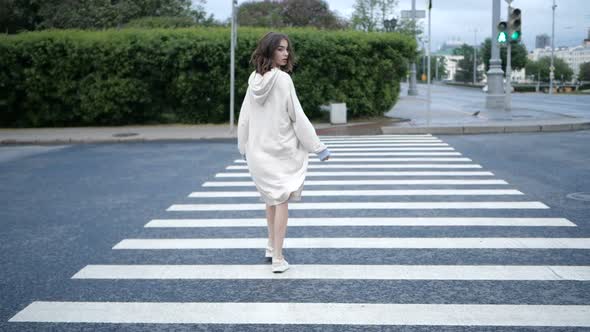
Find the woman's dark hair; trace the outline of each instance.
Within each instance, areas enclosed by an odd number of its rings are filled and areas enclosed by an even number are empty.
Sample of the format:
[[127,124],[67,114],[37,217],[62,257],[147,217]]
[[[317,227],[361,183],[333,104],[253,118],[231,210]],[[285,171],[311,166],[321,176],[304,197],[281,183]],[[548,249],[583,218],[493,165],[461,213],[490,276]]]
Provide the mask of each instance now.
[[288,52],[288,57],[286,65],[280,67],[281,70],[288,72],[292,72],[294,63],[294,53],[292,45],[287,35],[281,33],[269,32],[259,40],[256,48],[251,57],[250,63],[256,67],[256,72],[263,75],[272,69],[274,51],[279,48],[281,40],[286,40],[288,44],[287,50]]

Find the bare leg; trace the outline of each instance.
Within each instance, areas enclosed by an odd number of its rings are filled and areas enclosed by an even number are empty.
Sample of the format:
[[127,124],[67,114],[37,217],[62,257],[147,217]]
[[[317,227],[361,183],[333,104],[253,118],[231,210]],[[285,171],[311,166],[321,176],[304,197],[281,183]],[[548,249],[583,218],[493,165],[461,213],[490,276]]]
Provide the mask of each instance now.
[[288,217],[288,203],[284,202],[276,206],[275,218],[274,227],[274,241],[273,256],[273,260],[279,260],[283,258],[282,252],[284,239],[286,234]]
[[275,206],[272,206],[266,205],[266,215],[268,230],[268,241],[267,246],[269,247],[273,247],[274,245],[274,225],[275,213],[276,209]]

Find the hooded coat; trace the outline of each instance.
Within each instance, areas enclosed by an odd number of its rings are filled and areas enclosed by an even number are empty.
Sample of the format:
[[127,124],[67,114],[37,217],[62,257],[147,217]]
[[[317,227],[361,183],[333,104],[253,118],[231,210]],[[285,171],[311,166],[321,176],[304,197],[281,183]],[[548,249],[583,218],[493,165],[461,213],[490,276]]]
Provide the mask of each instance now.
[[289,200],[300,200],[308,164],[308,153],[314,153],[318,154],[326,149],[325,145],[320,141],[311,123],[305,114],[297,97],[293,83],[289,74],[277,68],[273,69],[262,76],[254,71],[248,79],[248,88],[240,111],[238,123],[238,148],[240,153],[246,156],[247,163],[250,174],[263,201],[269,205],[276,205]]

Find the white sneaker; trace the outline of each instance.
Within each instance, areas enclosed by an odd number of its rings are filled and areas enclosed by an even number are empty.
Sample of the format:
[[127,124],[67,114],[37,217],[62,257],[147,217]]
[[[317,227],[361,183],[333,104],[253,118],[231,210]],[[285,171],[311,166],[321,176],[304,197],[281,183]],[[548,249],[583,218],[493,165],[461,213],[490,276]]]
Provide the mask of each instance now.
[[265,258],[272,258],[272,254],[273,248],[268,246],[266,248],[265,254]]
[[277,261],[273,260],[272,265],[272,272],[275,273],[281,273],[285,271],[289,268],[289,265],[287,261],[283,258],[283,259]]

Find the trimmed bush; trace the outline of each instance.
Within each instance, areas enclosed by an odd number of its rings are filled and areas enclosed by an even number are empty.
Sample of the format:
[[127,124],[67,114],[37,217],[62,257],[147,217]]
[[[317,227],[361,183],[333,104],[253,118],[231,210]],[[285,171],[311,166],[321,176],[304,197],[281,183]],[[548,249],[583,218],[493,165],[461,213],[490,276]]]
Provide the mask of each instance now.
[[[0,126],[8,127],[68,126],[89,125],[116,125],[165,122],[171,120],[186,123],[219,123],[229,120],[230,72],[230,30],[226,28],[131,29],[96,31],[60,30],[36,32],[0,37]],[[313,118],[321,115],[319,106],[332,102],[346,102],[350,118],[381,115],[392,107],[399,94],[399,82],[405,75],[407,64],[405,59],[415,56],[415,42],[405,36],[389,33],[370,33],[351,31],[324,31],[312,29],[285,29],[294,45],[297,62],[293,75],[299,97],[308,116]],[[239,110],[247,88],[247,80],[253,68],[248,62],[258,40],[268,30],[251,28],[239,28],[236,58],[236,114]]]

